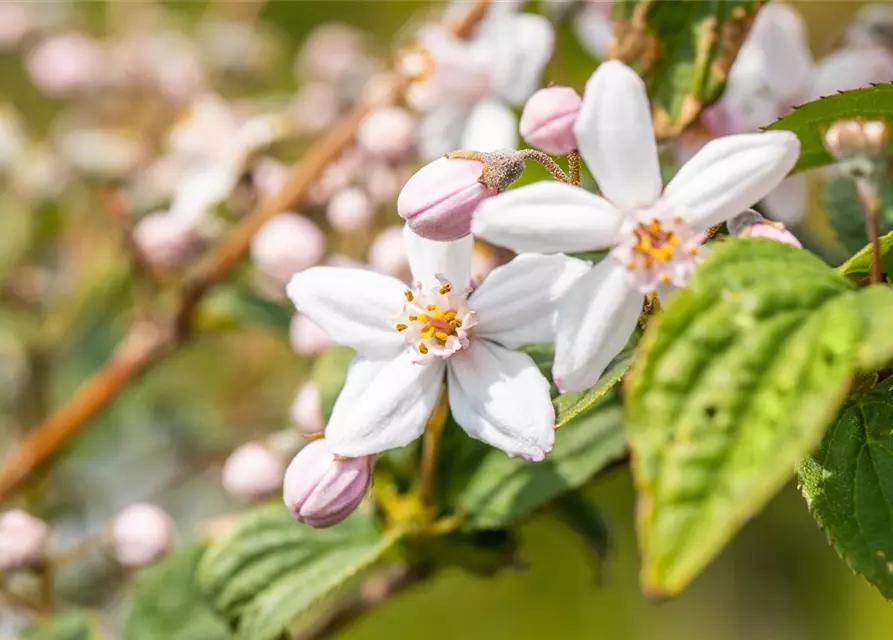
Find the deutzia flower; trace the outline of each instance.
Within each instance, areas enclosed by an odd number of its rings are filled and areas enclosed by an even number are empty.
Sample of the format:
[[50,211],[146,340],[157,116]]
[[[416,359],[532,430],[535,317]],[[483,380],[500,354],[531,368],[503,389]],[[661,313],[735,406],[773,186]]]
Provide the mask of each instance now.
[[517,350],[522,345],[553,340],[556,302],[587,269],[588,263],[563,256],[522,255],[493,271],[473,293],[469,288],[473,241],[471,235],[452,242],[430,242],[404,228],[404,240],[415,284],[410,288],[397,279],[362,269],[315,267],[294,276],[286,289],[297,309],[323,328],[332,340],[358,351],[326,429],[326,439],[335,454],[353,458],[407,445],[421,435],[439,397],[445,374],[448,380],[449,402],[453,418],[469,435],[510,454],[539,462],[553,447],[554,410],[550,399],[549,384],[529,355]]
[[459,40],[442,26],[426,26],[419,31],[415,48],[401,58],[401,71],[410,81],[406,99],[412,107],[426,114],[420,125],[420,150],[424,159],[431,160],[457,148],[491,151],[518,146],[517,120],[509,105],[521,105],[540,85],[541,73],[553,50],[554,34],[551,24],[542,16],[520,13],[507,9],[491,10],[491,14],[478,28],[472,41]]
[[556,384],[563,392],[584,390],[594,384],[634,331],[645,295],[663,285],[683,286],[702,255],[698,242],[703,231],[740,213],[778,185],[797,160],[800,144],[792,132],[774,132],[729,136],[706,144],[676,175],[663,192],[656,143],[644,84],[634,71],[617,60],[602,64],[588,81],[574,132],[582,155],[599,184],[605,197],[559,182],[542,182],[511,190],[483,202],[472,221],[472,232],[491,242],[521,252],[573,252],[610,249],[610,254],[577,282],[559,304],[556,332],[556,354],[553,371]]

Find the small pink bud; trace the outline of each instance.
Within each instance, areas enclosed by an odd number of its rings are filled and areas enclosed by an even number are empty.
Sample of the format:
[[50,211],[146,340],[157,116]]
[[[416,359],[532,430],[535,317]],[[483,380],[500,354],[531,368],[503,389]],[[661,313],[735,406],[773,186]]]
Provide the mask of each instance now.
[[355,187],[347,187],[336,192],[329,201],[326,212],[327,219],[334,229],[341,232],[354,232],[366,229],[372,221],[375,211],[367,195],[362,189]]
[[370,488],[372,480],[372,460],[368,456],[346,459],[336,459],[323,438],[309,443],[294,457],[285,474],[283,496],[285,504],[297,520],[313,527],[327,527],[342,521],[355,510]]
[[312,382],[307,382],[301,386],[291,406],[291,417],[301,434],[307,437],[317,436],[323,433],[325,426],[321,408],[321,401],[318,386]]
[[385,229],[376,236],[371,245],[368,252],[368,262],[376,271],[393,276],[408,282],[411,276],[409,264],[404,242],[402,225],[394,225]]
[[802,248],[801,244],[797,238],[785,228],[782,223],[767,220],[754,210],[746,210],[728,222],[727,227],[731,235],[742,237],[761,237],[773,240],[796,247]]
[[174,524],[170,517],[159,507],[146,503],[140,503],[129,506],[119,513],[112,521],[110,532],[111,551],[114,557],[123,567],[139,567],[152,563],[167,554],[173,546]]
[[372,112],[361,122],[357,134],[357,140],[361,148],[374,157],[387,160],[397,160],[407,156],[412,150],[414,146],[416,133],[416,120],[408,111],[399,107],[383,107]]
[[284,461],[279,455],[258,443],[250,442],[239,447],[232,452],[225,462],[222,469],[222,485],[227,492],[236,497],[252,500],[260,500],[274,493],[281,486],[285,469]]
[[402,183],[400,174],[390,167],[384,164],[373,164],[367,168],[365,174],[364,187],[374,205],[377,206],[387,204],[393,207],[393,202],[399,193]]
[[182,266],[197,254],[201,244],[193,229],[184,220],[165,211],[159,211],[145,216],[138,221],[133,231],[133,240],[146,259],[153,264],[168,266]]
[[251,242],[251,256],[256,267],[263,273],[280,282],[285,283],[295,274],[317,263],[323,258],[326,248],[326,238],[317,225],[303,216],[293,213],[284,213],[271,218],[258,232]]
[[258,195],[262,199],[272,198],[280,192],[287,182],[290,172],[288,166],[274,158],[266,157],[258,159],[253,168],[251,174],[252,183]]
[[469,234],[472,215],[482,201],[497,193],[480,182],[485,166],[480,160],[440,158],[423,167],[411,177],[399,194],[397,201],[398,214],[406,220],[412,230],[420,236],[437,241],[452,241]]
[[318,355],[327,349],[332,344],[324,330],[305,316],[298,314],[292,318],[289,329],[289,336],[291,345],[295,352],[301,355],[310,357]]
[[553,155],[563,155],[578,147],[573,130],[582,102],[580,95],[572,87],[554,86],[541,89],[532,95],[525,105],[520,120],[520,134],[531,145]]
[[80,33],[72,32],[53,36],[39,43],[28,55],[27,68],[33,83],[44,93],[53,97],[63,97],[83,89],[95,82],[101,70],[102,56],[99,46],[90,38]]
[[338,93],[334,87],[322,82],[311,82],[301,87],[293,99],[289,107],[289,113],[299,133],[309,135],[317,133],[332,125],[339,113],[340,109]]
[[11,510],[0,515],[0,571],[4,572],[39,567],[45,559],[49,528],[44,522],[20,510]]

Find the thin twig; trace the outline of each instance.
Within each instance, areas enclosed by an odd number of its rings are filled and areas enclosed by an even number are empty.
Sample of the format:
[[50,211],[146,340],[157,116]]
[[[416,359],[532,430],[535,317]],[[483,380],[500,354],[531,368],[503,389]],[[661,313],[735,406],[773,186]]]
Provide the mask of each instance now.
[[580,157],[579,153],[575,148],[567,154],[571,184],[575,186],[580,186],[581,182],[580,167]]
[[[228,234],[187,276],[180,290],[177,307],[172,317],[162,317],[148,324],[141,322],[134,326],[106,363],[80,386],[57,411],[35,427],[11,454],[0,472],[0,501],[5,501],[31,477],[40,466],[52,458],[92,419],[105,409],[126,387],[188,338],[192,314],[206,292],[225,278],[247,253],[253,236],[271,217],[300,203],[313,183],[353,140],[358,126],[371,107],[366,103],[361,103],[345,119],[322,138],[294,169],[284,188],[273,197],[263,201],[239,223],[232,228]],[[456,36],[467,37],[485,14],[492,0],[476,0],[463,19],[451,27]],[[395,88],[402,90],[405,82],[402,78],[394,77]]]
[[571,179],[551,157],[544,153],[533,149],[524,149],[519,152],[524,159],[534,161],[540,164],[554,176],[558,180],[567,184],[572,184]]
[[880,203],[877,188],[870,178],[857,178],[856,182],[859,198],[865,214],[866,228],[872,249],[872,262],[871,283],[879,283],[883,281],[881,258],[879,226],[878,219]]

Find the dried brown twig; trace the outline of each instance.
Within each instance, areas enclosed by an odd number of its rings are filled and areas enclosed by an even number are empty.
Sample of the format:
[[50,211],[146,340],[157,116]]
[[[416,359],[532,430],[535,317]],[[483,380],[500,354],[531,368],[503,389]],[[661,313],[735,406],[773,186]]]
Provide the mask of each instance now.
[[[95,417],[105,409],[133,381],[188,340],[192,314],[207,292],[227,277],[248,251],[252,237],[269,218],[299,204],[322,172],[353,140],[360,123],[371,108],[370,102],[362,102],[314,146],[296,166],[282,190],[274,196],[261,202],[242,220],[187,274],[179,291],[177,307],[173,313],[134,324],[105,364],[88,378],[56,411],[32,429],[16,449],[12,451],[0,472],[0,501],[5,501],[30,479],[38,468],[52,458]],[[456,36],[466,38],[485,15],[492,0],[476,0],[469,8],[464,17],[449,27]],[[404,88],[404,80],[394,75],[391,80],[397,93]]]

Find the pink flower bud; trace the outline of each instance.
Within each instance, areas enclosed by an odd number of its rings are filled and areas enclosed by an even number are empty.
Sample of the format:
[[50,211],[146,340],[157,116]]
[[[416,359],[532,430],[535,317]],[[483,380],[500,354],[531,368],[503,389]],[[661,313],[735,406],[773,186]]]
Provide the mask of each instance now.
[[373,164],[367,168],[365,174],[364,187],[372,202],[376,206],[387,204],[393,207],[393,202],[399,193],[402,184],[401,177],[394,169],[384,164]]
[[296,455],[286,471],[283,494],[284,502],[296,519],[313,527],[328,527],[343,520],[356,509],[371,486],[372,478],[372,462],[369,456],[341,460],[337,460],[323,438],[311,442]]
[[327,219],[334,229],[341,232],[356,232],[367,228],[372,221],[375,212],[367,194],[362,189],[355,187],[347,187],[336,192],[329,201],[326,212]]
[[420,236],[437,241],[452,241],[469,234],[472,214],[483,200],[496,194],[479,181],[486,165],[476,160],[440,158],[423,167],[411,177],[399,194],[397,202],[398,214],[406,220],[412,230]]
[[197,254],[201,244],[193,229],[184,220],[165,211],[159,211],[148,215],[140,219],[133,230],[133,240],[146,259],[154,264],[168,266],[182,266]]
[[524,107],[520,121],[520,134],[531,145],[553,155],[563,155],[576,148],[577,144],[573,130],[582,102],[580,95],[571,87],[555,86],[541,89],[532,95]]
[[409,281],[411,276],[409,264],[404,242],[402,225],[394,225],[385,229],[376,236],[368,251],[368,262],[376,271],[393,276],[405,281]]
[[111,551],[117,562],[126,567],[139,567],[152,563],[167,554],[173,546],[174,524],[170,517],[159,507],[146,503],[138,503],[124,509],[112,521],[110,532]]
[[44,522],[20,510],[11,510],[0,515],[0,571],[12,571],[37,567],[41,565],[45,558],[49,528]]
[[415,142],[416,130],[416,120],[407,110],[397,107],[384,107],[371,112],[360,124],[357,134],[357,140],[361,148],[374,157],[389,160],[397,160],[407,156],[412,150]]
[[728,222],[727,227],[730,233],[735,236],[746,237],[762,237],[800,248],[801,244],[797,238],[785,228],[783,224],[765,219],[760,214],[753,210],[746,210]]
[[290,171],[288,167],[283,163],[273,158],[267,157],[263,157],[258,159],[253,168],[251,175],[252,183],[259,197],[262,199],[272,198],[280,192],[287,182]]
[[331,343],[326,333],[320,327],[305,316],[297,314],[292,318],[289,329],[289,336],[291,345],[295,352],[301,355],[311,357],[319,354],[327,349]]
[[309,135],[317,133],[334,123],[340,109],[338,93],[334,87],[322,82],[312,82],[301,87],[293,99],[289,107],[290,115],[299,133]]
[[256,267],[263,273],[280,282],[285,283],[295,274],[317,263],[323,258],[326,248],[326,238],[317,225],[301,215],[293,213],[284,213],[276,216],[267,222],[254,237],[251,244],[251,256]]
[[64,97],[85,88],[96,80],[101,70],[102,60],[101,51],[96,43],[88,37],[79,33],[71,32],[50,37],[37,45],[30,53],[27,60],[27,68],[33,82],[44,93],[53,97]]
[[322,434],[325,427],[324,418],[322,414],[319,389],[315,383],[307,382],[301,386],[291,406],[291,419],[303,436],[309,437]]
[[31,28],[31,19],[28,13],[28,8],[24,3],[5,1],[0,3],[0,52],[7,53],[15,49]]
[[285,468],[284,462],[279,455],[258,443],[250,442],[235,449],[227,459],[222,468],[222,485],[227,492],[234,496],[251,500],[260,500],[272,494],[281,486]]

